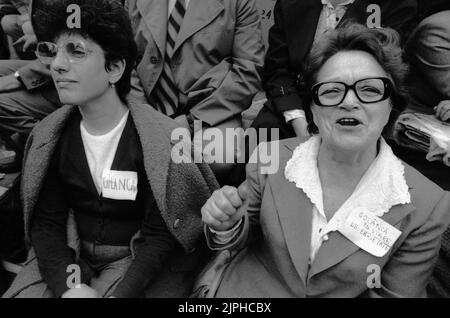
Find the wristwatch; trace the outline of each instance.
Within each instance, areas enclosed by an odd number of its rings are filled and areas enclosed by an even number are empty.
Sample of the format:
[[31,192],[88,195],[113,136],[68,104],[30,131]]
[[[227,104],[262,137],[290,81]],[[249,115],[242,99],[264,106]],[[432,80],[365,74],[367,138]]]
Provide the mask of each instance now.
[[25,86],[23,81],[21,77],[20,76],[19,72],[17,70],[14,74],[14,77],[19,81],[22,86]]

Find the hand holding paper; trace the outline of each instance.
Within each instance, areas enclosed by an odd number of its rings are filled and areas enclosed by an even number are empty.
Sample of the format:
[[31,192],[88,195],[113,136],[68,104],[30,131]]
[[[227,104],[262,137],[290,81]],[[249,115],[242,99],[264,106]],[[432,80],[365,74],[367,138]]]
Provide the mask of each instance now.
[[435,108],[436,116],[417,113],[405,113],[400,116],[395,126],[394,133],[394,138],[398,144],[424,152],[427,152],[426,159],[430,161],[442,161],[445,165],[450,166],[450,123],[445,122],[435,117],[446,118],[450,113],[450,101],[443,101]]

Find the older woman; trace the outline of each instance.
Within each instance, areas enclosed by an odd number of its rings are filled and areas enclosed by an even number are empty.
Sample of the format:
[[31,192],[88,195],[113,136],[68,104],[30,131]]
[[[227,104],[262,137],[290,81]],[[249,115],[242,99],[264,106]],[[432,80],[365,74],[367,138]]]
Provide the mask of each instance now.
[[229,264],[217,289],[213,294],[217,297],[376,297],[424,296],[426,286],[439,250],[440,237],[450,221],[450,195],[394,156],[381,135],[404,106],[403,80],[407,68],[403,64],[396,34],[392,30],[370,29],[355,24],[330,33],[314,47],[309,57],[304,80],[305,94],[309,102],[315,134],[307,140],[297,138],[280,141],[279,154],[280,168],[276,174],[269,175],[262,172],[260,163],[247,165],[247,192],[228,187],[215,192],[202,209],[202,213],[209,246],[214,250],[228,249],[239,252]]
[[[136,50],[128,15],[117,0],[62,0],[54,3],[49,12],[35,19],[45,26],[48,41],[38,43],[37,54],[41,62],[50,66],[52,76],[60,98],[66,105],[43,120],[33,131],[27,145],[27,154],[23,171],[22,196],[24,200],[25,230],[33,248],[30,259],[5,296],[10,297],[139,297],[147,291],[147,296],[183,297],[189,294],[195,272],[200,265],[202,249],[194,249],[202,231],[200,208],[216,186],[216,181],[208,166],[201,164],[174,164],[170,157],[171,148],[170,133],[177,125],[170,119],[161,115],[148,105],[138,105],[127,99],[130,88],[130,74],[134,66]],[[67,28],[68,5],[79,5],[80,28]],[[79,249],[73,240],[74,227],[70,226],[69,209],[73,212],[79,239]]]

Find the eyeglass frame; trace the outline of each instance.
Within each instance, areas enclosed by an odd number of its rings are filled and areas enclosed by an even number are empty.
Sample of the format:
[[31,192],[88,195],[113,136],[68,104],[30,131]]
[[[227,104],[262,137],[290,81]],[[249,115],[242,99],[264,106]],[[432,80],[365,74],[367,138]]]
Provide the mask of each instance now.
[[[360,102],[367,104],[376,103],[385,100],[391,96],[394,87],[393,83],[391,79],[387,77],[369,77],[355,81],[351,86],[343,82],[337,81],[322,82],[312,85],[311,90],[312,95],[312,99],[317,106],[324,107],[333,107],[337,106],[343,102],[347,95],[350,88],[355,94],[355,95]],[[373,101],[369,101],[369,102],[362,100],[357,91],[356,88],[357,83],[367,80],[371,80],[372,79],[379,79],[383,81],[384,87],[384,93],[380,100]],[[338,103],[331,105],[325,105],[320,102],[318,94],[318,91],[321,85],[328,83],[338,83],[344,85],[345,89],[342,99]]]
[[[66,50],[63,50],[63,53],[66,59],[72,64],[76,64],[84,62],[87,59],[88,55],[92,54],[94,51],[90,49],[87,48],[85,42],[81,40],[71,41],[72,40],[68,40],[63,43],[64,44],[58,45],[55,43],[47,41],[39,41],[36,46],[35,54],[40,61],[42,63],[45,65],[49,65],[55,60],[58,53],[60,49],[65,47],[68,43],[81,43],[85,52],[85,56],[80,60],[75,61],[71,58],[67,54]],[[40,56],[38,52],[38,48],[41,43],[48,43],[53,45],[57,47],[56,55],[52,58]],[[43,59],[51,59],[50,63],[45,62]]]

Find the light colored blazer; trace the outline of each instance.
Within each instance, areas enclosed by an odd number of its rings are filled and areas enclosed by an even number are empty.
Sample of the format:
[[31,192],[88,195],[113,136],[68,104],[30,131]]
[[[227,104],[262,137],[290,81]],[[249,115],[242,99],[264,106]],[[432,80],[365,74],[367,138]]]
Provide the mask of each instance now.
[[[181,92],[180,100],[193,115],[210,125],[214,126],[240,113],[250,106],[253,97],[260,88],[259,72],[263,64],[264,52],[259,14],[254,0],[190,0],[175,46],[172,67],[174,79]],[[168,13],[168,1],[154,0],[128,0],[126,6],[130,15],[138,49],[138,64],[132,80],[135,94],[138,98],[146,98],[148,103],[152,104],[151,93],[162,71],[165,53]]]
[[[208,238],[209,247],[219,250],[227,248],[234,249],[246,246],[231,262],[217,291],[216,297],[412,297],[426,296],[425,289],[438,254],[441,234],[445,231],[450,221],[450,195],[405,163],[405,177],[411,196],[411,204],[395,206],[381,218],[403,232],[389,252],[383,257],[376,257],[363,250],[336,231],[329,234],[329,240],[323,242],[311,266],[308,265],[310,246],[312,219],[312,204],[304,192],[286,179],[284,173],[285,164],[292,156],[293,150],[304,140],[297,138],[280,140],[280,168],[276,174],[264,175],[259,173],[259,164],[249,164],[247,168],[247,180],[249,185],[248,206],[243,229],[234,242],[224,247],[217,246]],[[373,269],[367,267],[372,264],[378,265],[381,270],[381,287],[369,289],[367,285],[369,275],[374,274]]]

